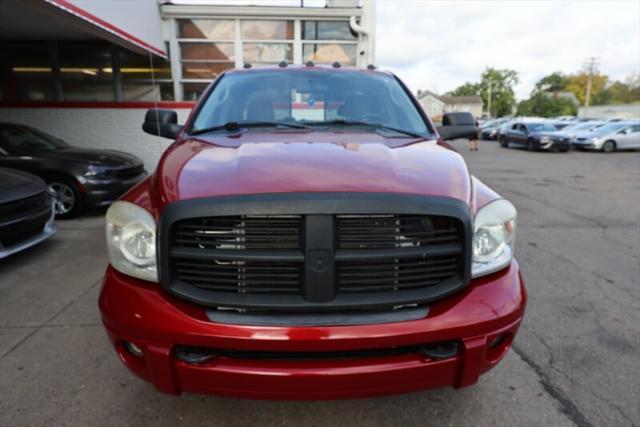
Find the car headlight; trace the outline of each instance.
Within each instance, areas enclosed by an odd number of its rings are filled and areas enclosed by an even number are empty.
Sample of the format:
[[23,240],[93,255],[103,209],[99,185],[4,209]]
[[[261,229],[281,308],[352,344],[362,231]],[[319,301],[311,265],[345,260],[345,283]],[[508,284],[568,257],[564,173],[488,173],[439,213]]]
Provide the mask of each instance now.
[[511,203],[503,199],[498,199],[482,207],[475,215],[473,230],[472,277],[480,277],[500,270],[508,266],[512,260],[515,242],[517,211]]
[[546,136],[542,137],[541,136],[540,142],[543,143],[547,143],[552,141],[552,139],[550,137]]
[[106,214],[106,232],[109,260],[111,265],[120,272],[134,277],[158,283],[158,278],[156,258],[156,224],[154,218],[147,210],[129,202],[117,201],[111,205]]

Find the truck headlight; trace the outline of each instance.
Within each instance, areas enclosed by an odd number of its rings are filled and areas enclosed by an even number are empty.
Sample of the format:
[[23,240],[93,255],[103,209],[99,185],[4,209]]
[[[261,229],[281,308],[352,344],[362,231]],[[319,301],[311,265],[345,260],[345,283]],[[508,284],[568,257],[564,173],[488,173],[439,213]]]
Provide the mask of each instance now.
[[503,199],[498,199],[482,207],[476,214],[474,220],[474,226],[472,264],[472,277],[478,277],[493,273],[508,266],[512,260],[515,241],[517,211],[511,203]]
[[146,210],[134,204],[122,201],[112,203],[106,214],[106,234],[109,258],[110,264],[117,270],[124,274],[149,281],[158,282],[156,259],[156,224],[152,215]]

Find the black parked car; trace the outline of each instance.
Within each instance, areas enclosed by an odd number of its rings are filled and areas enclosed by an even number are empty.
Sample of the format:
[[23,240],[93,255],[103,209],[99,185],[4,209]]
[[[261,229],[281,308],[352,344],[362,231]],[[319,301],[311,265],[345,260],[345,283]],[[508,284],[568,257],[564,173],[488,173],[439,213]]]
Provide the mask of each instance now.
[[147,175],[142,160],[133,155],[117,151],[75,148],[61,140],[29,126],[6,123],[0,123],[0,166],[9,167],[29,172],[39,176],[46,181],[50,190],[55,196],[55,210],[57,217],[63,219],[77,216],[87,207],[108,205]]
[[0,259],[39,243],[54,234],[57,230],[54,222],[53,197],[48,193],[46,183],[36,176],[17,170],[0,167]]
[[499,141],[502,147],[506,148],[511,144],[524,146],[530,151],[547,150],[554,151],[567,152],[570,147],[570,142],[568,137],[557,129],[553,124],[546,122],[531,122],[515,121],[507,129],[500,133]]

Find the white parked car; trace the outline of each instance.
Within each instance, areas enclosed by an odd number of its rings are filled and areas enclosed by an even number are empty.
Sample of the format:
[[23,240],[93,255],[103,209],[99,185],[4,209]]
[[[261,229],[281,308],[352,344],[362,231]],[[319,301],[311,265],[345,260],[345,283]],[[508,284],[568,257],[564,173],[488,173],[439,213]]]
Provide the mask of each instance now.
[[578,133],[572,138],[571,142],[573,147],[579,149],[586,149],[599,150],[609,153],[617,150],[632,149],[640,149],[640,121],[627,121],[625,122],[611,122],[585,133]]

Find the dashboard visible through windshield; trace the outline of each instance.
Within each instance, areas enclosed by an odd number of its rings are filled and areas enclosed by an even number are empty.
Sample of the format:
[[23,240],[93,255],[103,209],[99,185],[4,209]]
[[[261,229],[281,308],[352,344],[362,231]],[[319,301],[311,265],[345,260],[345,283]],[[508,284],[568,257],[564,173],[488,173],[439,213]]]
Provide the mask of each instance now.
[[393,76],[379,73],[347,72],[335,72],[316,70],[266,70],[252,73],[228,73],[221,78],[198,113],[191,128],[192,134],[232,124],[236,126],[277,124],[290,127],[311,127],[319,129],[338,126],[363,127],[378,125],[397,132],[428,137],[431,133],[422,117],[404,89]]

